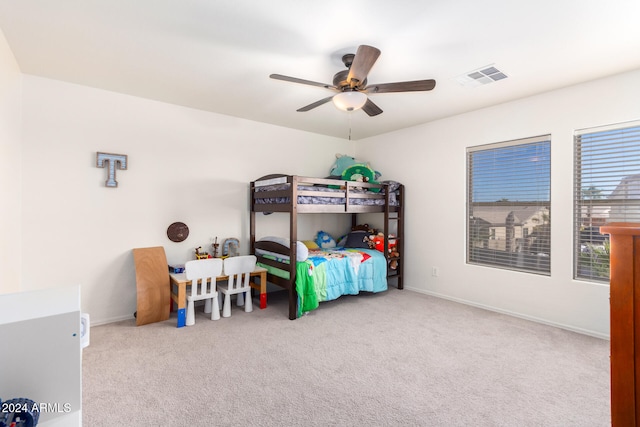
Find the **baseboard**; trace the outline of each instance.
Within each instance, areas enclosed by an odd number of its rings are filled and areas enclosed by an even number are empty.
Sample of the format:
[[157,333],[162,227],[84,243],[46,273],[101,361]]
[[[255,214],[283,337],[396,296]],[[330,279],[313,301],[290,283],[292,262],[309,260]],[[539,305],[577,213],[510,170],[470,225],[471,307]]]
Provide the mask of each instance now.
[[133,314],[128,314],[130,315],[125,315],[104,319],[103,319],[96,321],[93,319],[91,319],[91,326],[97,326],[112,323],[130,319],[134,318]]
[[525,315],[520,313],[510,311],[478,303],[433,292],[405,286],[405,289],[435,297],[487,310],[515,317],[547,325],[556,327],[578,333],[602,339],[609,340],[611,336],[604,334],[590,330],[579,328],[572,326],[550,321],[532,316]]

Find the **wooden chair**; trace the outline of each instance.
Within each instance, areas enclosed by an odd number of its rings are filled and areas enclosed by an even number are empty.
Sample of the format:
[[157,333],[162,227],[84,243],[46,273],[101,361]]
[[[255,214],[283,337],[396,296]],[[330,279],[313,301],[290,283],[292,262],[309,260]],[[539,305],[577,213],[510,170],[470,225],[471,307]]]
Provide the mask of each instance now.
[[163,247],[150,247],[148,248],[137,248],[133,249],[133,254],[136,276],[137,303],[136,320],[136,326],[168,320],[170,316],[170,280],[167,262],[165,252]]
[[[245,306],[245,312],[250,312],[253,310],[252,305],[250,281],[250,275],[255,269],[257,257],[253,255],[231,257],[224,259],[224,275],[228,276],[228,282],[226,285],[222,284],[218,286],[220,292],[225,294],[222,317],[230,317],[231,313],[231,296],[237,294],[237,306]],[[245,299],[245,293],[247,294]]]
[[223,260],[218,258],[208,258],[210,259],[190,260],[185,265],[185,275],[191,282],[190,290],[187,294],[186,325],[191,326],[195,324],[195,301],[205,300],[205,313],[211,313],[211,320],[217,320],[220,318],[218,298],[218,293],[216,289],[216,278],[222,275],[223,265]]

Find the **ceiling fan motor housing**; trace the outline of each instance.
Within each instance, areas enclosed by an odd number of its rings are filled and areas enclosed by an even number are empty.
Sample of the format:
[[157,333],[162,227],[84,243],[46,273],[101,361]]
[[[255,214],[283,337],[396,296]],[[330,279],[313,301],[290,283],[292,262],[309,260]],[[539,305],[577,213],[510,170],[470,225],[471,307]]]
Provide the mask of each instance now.
[[355,54],[352,54],[351,53],[343,55],[342,60],[342,61],[347,68],[350,68],[352,64],[355,57]]
[[335,74],[333,80],[333,85],[343,91],[346,89],[350,89],[353,90],[362,87],[366,87],[367,80],[365,77],[364,81],[358,83],[355,87],[351,87],[350,83],[347,81],[349,70],[344,70]]

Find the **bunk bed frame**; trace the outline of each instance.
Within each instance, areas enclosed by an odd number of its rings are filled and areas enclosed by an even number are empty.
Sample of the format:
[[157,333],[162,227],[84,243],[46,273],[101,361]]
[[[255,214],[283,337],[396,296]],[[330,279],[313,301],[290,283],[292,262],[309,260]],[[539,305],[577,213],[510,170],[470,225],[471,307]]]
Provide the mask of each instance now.
[[[384,247],[388,248],[388,239],[391,222],[396,221],[397,250],[401,256],[394,258],[390,258],[387,250],[383,252],[388,264],[391,259],[398,260],[398,267],[394,270],[387,269],[387,282],[395,280],[398,289],[403,289],[403,263],[400,258],[404,256],[404,221],[403,217],[404,193],[404,186],[400,184],[396,193],[397,206],[390,203],[389,186],[385,183],[378,184],[277,174],[271,174],[250,182],[251,205],[250,212],[250,250],[254,255],[256,248],[289,256],[289,264],[257,255],[259,262],[288,272],[288,279],[268,273],[267,281],[279,286],[288,291],[289,319],[293,320],[297,318],[297,309],[298,297],[296,289],[296,243],[298,239],[298,214],[313,213],[328,213],[351,214],[352,227],[357,224],[357,214],[372,213],[384,213]],[[256,213],[267,213],[277,212],[289,214],[289,248],[274,242],[256,241]],[[345,199],[343,204],[303,204],[298,201],[299,196],[338,198]],[[376,205],[356,204],[355,199],[379,199],[369,201],[380,203]],[[274,183],[284,184],[272,189],[268,186]],[[308,186],[313,186],[315,191],[309,191]]]

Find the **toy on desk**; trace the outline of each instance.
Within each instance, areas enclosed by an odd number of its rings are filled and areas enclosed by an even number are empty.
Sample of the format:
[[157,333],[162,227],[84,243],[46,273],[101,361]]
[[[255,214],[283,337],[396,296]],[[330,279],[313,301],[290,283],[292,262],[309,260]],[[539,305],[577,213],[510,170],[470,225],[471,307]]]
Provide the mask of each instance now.
[[217,242],[217,237],[216,235],[214,242],[212,243],[213,251],[213,256],[214,258],[218,258],[218,251],[219,245]]
[[213,257],[208,253],[206,252],[201,252],[199,251],[203,248],[200,246],[196,248],[195,249],[195,255],[197,260],[211,258]]
[[169,272],[177,274],[182,273],[184,272],[185,268],[184,264],[170,264],[169,267]]
[[239,240],[236,238],[226,238],[223,243],[222,254],[223,258],[226,257],[233,257],[238,256]]

